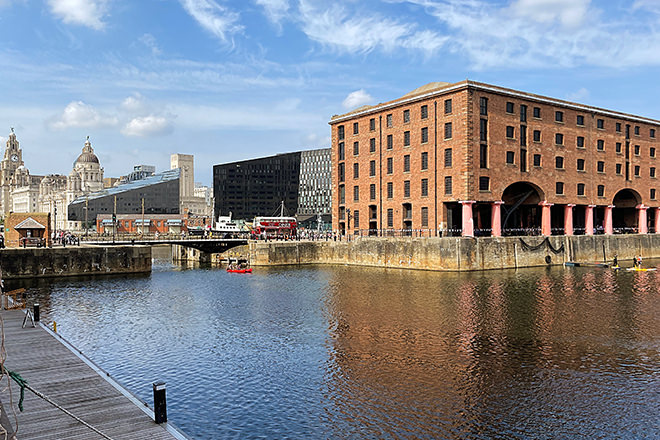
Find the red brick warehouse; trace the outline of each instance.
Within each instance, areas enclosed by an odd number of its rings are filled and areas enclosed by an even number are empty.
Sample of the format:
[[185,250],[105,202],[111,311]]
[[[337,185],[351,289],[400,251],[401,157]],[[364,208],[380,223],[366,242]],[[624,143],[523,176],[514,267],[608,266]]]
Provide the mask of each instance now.
[[638,232],[643,233],[660,231],[660,204],[657,199],[656,148],[660,121],[498,87],[468,80],[453,84],[431,83],[390,102],[361,108],[331,119],[333,176],[333,229],[342,233],[370,234],[473,235],[581,234]]

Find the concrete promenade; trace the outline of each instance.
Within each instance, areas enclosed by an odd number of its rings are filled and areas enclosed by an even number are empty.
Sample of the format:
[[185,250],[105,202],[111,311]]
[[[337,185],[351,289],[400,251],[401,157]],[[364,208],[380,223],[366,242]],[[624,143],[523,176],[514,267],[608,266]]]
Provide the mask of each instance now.
[[[142,402],[119,385],[104,372],[53,332],[41,325],[21,327],[25,310],[1,310],[0,314],[4,324],[4,341],[6,352],[5,368],[18,373],[35,389],[114,440],[152,439],[156,440],[189,439],[169,423],[156,424],[153,419],[153,412]],[[20,413],[17,406],[21,390],[16,382],[4,375],[0,389],[0,399],[14,430],[16,430],[12,407],[18,418],[17,438],[21,440],[40,439],[64,440],[69,439],[103,439],[103,437],[28,390],[25,390],[24,411]],[[7,387],[7,381],[11,381],[11,400]]]

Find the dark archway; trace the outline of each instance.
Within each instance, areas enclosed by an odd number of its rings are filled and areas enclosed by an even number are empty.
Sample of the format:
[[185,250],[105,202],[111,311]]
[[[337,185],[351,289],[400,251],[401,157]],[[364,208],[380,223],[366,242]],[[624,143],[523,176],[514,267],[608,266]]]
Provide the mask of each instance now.
[[634,190],[626,188],[626,189],[621,190],[615,195],[612,203],[614,207],[612,215],[612,222],[614,233],[636,233],[638,226],[638,213],[636,207],[642,203],[641,196]]
[[460,236],[462,229],[462,206],[457,202],[443,202],[444,213],[444,217],[446,220],[446,229],[444,232],[444,236]]
[[503,206],[501,211],[502,219],[502,235],[539,235],[541,232],[541,208],[538,204],[544,200],[544,192],[537,186],[527,182],[516,182],[505,189],[502,195]]

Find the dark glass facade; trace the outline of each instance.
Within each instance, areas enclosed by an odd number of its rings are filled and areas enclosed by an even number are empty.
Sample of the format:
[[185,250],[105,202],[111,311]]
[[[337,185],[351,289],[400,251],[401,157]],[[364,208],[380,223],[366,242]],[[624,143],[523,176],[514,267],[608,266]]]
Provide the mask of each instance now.
[[283,200],[289,215],[294,215],[298,205],[300,178],[301,152],[294,152],[269,157],[224,164],[215,165],[213,171],[213,180],[215,201],[214,210],[214,216],[232,214],[233,218],[238,219],[252,220],[255,216],[267,216],[275,214]]

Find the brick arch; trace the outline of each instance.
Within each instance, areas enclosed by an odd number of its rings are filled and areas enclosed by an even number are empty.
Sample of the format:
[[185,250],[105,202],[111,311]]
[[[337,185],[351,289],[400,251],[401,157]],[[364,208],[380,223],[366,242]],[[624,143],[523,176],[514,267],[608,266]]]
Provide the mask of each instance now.
[[545,200],[545,194],[540,187],[530,182],[522,181],[511,183],[502,193],[501,199],[503,203],[501,214],[502,218],[501,222],[504,235],[526,235],[539,233],[541,229],[541,207],[538,205]]
[[629,188],[625,188],[618,191],[612,199],[613,210],[612,211],[612,226],[614,231],[618,233],[629,233],[639,231],[640,221],[638,206],[642,205],[642,196],[636,191]]
[[630,188],[625,188],[618,191],[614,196],[612,200],[612,205],[616,207],[625,208],[634,208],[642,203],[642,198],[640,194],[635,190]]

